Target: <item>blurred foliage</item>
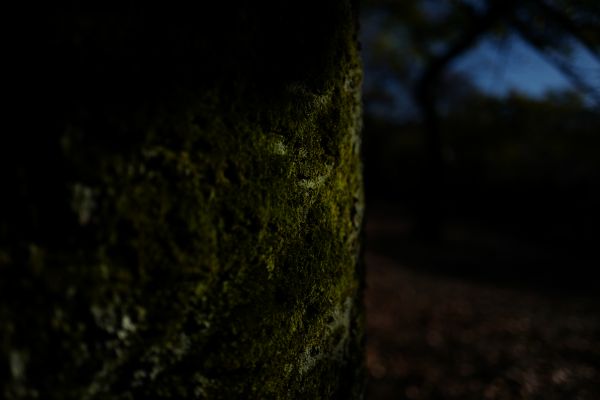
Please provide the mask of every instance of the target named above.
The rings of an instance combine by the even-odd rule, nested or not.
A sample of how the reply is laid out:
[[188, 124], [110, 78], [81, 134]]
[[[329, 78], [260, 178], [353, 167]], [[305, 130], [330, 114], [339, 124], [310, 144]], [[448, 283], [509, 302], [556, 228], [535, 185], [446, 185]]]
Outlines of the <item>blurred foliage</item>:
[[365, 85], [365, 95], [375, 103], [382, 100], [381, 93], [389, 91], [390, 81], [400, 86], [405, 95], [410, 95], [420, 79], [425, 79], [429, 69], [435, 69], [438, 98], [443, 96], [443, 86], [455, 77], [447, 76], [450, 64], [482, 40], [489, 40], [500, 47], [516, 37], [529, 44], [541, 56], [563, 74], [579, 92], [588, 97], [596, 107], [600, 107], [600, 87], [596, 87], [600, 71], [596, 71], [597, 76], [590, 76], [589, 71], [580, 71], [573, 67], [572, 58], [576, 50], [582, 50], [600, 63], [600, 3], [592, 0], [520, 0], [363, 0], [363, 35], [366, 70], [372, 72]]
[[[363, 37], [366, 72], [365, 91], [365, 134], [366, 184], [371, 200], [393, 201], [418, 222], [420, 213], [434, 213], [435, 206], [443, 208], [439, 218], [470, 218], [480, 223], [512, 224], [512, 230], [532, 233], [537, 238], [549, 237], [556, 241], [572, 240], [589, 243], [593, 237], [592, 217], [600, 199], [600, 158], [597, 153], [600, 148], [600, 88], [594, 86], [596, 77], [574, 67], [574, 54], [582, 48], [600, 63], [600, 4], [594, 1], [528, 0], [519, 1], [479, 0], [405, 0], [370, 0], [363, 5]], [[483, 39], [498, 44], [506, 43], [518, 36], [569, 80], [571, 88], [548, 92], [541, 99], [514, 92], [502, 97], [495, 97], [478, 89], [469, 73], [457, 73], [451, 65]], [[439, 169], [430, 166], [439, 161]]]
[[477, 96], [459, 104], [455, 111], [448, 115], [445, 126], [448, 139], [448, 147], [454, 155], [448, 163], [463, 169], [465, 175], [474, 170], [486, 171], [488, 180], [532, 180], [558, 185], [587, 182], [592, 183], [599, 170], [600, 161], [598, 157], [600, 122], [598, 115], [583, 107], [581, 99], [575, 92], [552, 93], [545, 99], [537, 100], [514, 94], [505, 99]]
[[[419, 157], [423, 142], [418, 107], [415, 103], [414, 87], [432, 65], [445, 56], [470, 30], [477, 29], [472, 41], [452, 58], [458, 58], [478, 41], [483, 39], [504, 40], [511, 34], [519, 34], [541, 52], [547, 52], [549, 59], [569, 59], [576, 44], [586, 47], [600, 61], [600, 3], [588, 0], [525, 0], [521, 1], [475, 0], [363, 0], [363, 11], [366, 30], [363, 34], [365, 61], [367, 71], [365, 93], [369, 152], [378, 154], [376, 162], [383, 163], [391, 171], [395, 162]], [[563, 176], [557, 182], [571, 179], [580, 180], [583, 175], [592, 176], [597, 165], [594, 155], [598, 140], [594, 134], [598, 129], [597, 109], [588, 101], [589, 77], [567, 76], [574, 81], [574, 89], [550, 92], [541, 100], [514, 93], [504, 98], [496, 98], [480, 92], [472, 82], [470, 76], [454, 72], [445, 64], [435, 85], [436, 108], [441, 117], [445, 160], [448, 164], [460, 164], [467, 168], [484, 165], [492, 176], [504, 177], [529, 175], [533, 177]], [[377, 113], [377, 106], [384, 103], [390, 105], [388, 114]], [[570, 73], [565, 65], [564, 74]]]
[[[600, 115], [592, 110], [583, 106], [583, 101], [580, 95], [572, 91], [551, 92], [543, 99], [528, 98], [516, 92], [505, 98], [498, 98], [475, 92], [453, 104], [442, 121], [443, 140], [443, 152], [448, 183], [476, 184], [517, 183], [532, 182], [564, 187], [574, 184], [596, 184], [600, 174], [600, 158], [597, 153], [600, 148]], [[414, 169], [419, 167], [420, 151], [424, 139], [418, 122], [409, 122], [399, 125], [367, 117], [367, 170], [371, 179], [369, 184], [380, 185], [382, 190], [390, 189], [388, 179], [406, 184], [419, 178]]]

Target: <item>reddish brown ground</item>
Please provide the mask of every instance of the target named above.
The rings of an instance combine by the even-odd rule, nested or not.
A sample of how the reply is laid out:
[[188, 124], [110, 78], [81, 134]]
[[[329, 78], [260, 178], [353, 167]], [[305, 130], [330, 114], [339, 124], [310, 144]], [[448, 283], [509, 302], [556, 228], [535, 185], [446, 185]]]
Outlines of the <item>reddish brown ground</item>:
[[600, 400], [600, 302], [594, 294], [552, 293], [504, 284], [496, 285], [480, 280], [468, 280], [430, 272], [426, 273], [373, 250], [373, 239], [392, 231], [386, 228], [389, 221], [370, 221], [367, 230], [372, 238], [367, 253], [367, 286], [366, 299], [368, 332], [367, 361], [370, 379], [367, 399], [561, 399]]

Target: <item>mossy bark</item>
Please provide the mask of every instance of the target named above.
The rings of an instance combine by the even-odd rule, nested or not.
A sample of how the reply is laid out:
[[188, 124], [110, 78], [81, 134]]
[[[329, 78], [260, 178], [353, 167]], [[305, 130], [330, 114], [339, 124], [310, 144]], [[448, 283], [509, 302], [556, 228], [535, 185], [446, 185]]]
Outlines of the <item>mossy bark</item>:
[[267, 7], [239, 1], [220, 7], [171, 11], [124, 5], [120, 13], [65, 6], [40, 15], [24, 29], [20, 43], [18, 114], [21, 130], [2, 139], [2, 189], [0, 231], [0, 397], [8, 399], [42, 398], [47, 399], [349, 399], [362, 397], [362, 322], [359, 250], [363, 203], [359, 163], [360, 69], [357, 53], [355, 5], [350, 0], [293, 1]]

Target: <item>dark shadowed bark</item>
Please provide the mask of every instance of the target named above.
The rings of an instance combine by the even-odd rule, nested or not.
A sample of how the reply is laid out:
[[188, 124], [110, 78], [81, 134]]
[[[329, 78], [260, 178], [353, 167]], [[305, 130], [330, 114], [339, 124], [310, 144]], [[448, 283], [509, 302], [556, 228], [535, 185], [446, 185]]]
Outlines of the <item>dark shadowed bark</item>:
[[279, 399], [360, 398], [362, 394], [362, 325], [359, 238], [363, 205], [359, 162], [360, 86], [361, 75], [356, 46], [356, 10], [351, 0], [282, 2], [268, 7], [241, 1], [228, 2], [226, 7], [170, 10], [123, 4], [119, 13], [69, 5], [22, 21], [12, 63], [17, 90], [13, 100], [18, 129], [1, 137], [0, 153], [2, 186], [0, 208], [0, 397], [8, 399]]

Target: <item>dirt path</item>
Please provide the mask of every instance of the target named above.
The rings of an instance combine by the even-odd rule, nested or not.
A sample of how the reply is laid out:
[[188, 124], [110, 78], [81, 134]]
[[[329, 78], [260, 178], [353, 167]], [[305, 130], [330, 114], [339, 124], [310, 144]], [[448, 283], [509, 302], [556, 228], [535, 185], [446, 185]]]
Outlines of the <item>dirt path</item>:
[[368, 335], [367, 360], [370, 376], [369, 399], [544, 399], [600, 400], [600, 301], [592, 296], [561, 296], [510, 288], [498, 288], [485, 283], [471, 282], [429, 274], [421, 274], [379, 254], [367, 251], [367, 289], [366, 296]]

